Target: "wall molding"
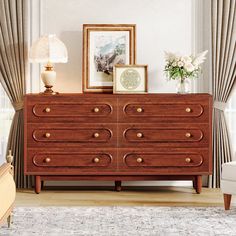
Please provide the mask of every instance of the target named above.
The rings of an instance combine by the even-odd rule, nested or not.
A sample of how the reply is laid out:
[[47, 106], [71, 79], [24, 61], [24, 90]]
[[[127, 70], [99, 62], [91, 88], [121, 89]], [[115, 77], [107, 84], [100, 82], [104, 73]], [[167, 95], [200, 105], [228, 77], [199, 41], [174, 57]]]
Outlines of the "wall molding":
[[[191, 23], [192, 27], [191, 38], [191, 51], [195, 54], [205, 49], [204, 46], [209, 46], [204, 44], [204, 40], [208, 37], [204, 36], [204, 22], [207, 19], [204, 19], [204, 15], [206, 15], [206, 9], [209, 1], [203, 0], [191, 0]], [[30, 0], [30, 45], [42, 35], [43, 31], [42, 13], [43, 5], [46, 1], [40, 0]], [[43, 90], [43, 85], [40, 78], [40, 72], [43, 66], [39, 64], [30, 64], [30, 83], [26, 85], [28, 85], [27, 92], [39, 92]], [[202, 74], [199, 79], [195, 80], [191, 82], [192, 91], [197, 92], [208, 92], [210, 89], [210, 82], [209, 80], [210, 76], [207, 69], [210, 65], [204, 65], [203, 71], [204, 75], [209, 74], [203, 79]], [[207, 79], [209, 82], [208, 84], [204, 83]], [[210, 51], [208, 55], [210, 55]]]
[[[29, 39], [30, 45], [40, 37], [42, 33], [42, 0], [30, 0], [30, 14], [29, 12], [30, 18], [30, 26]], [[30, 82], [27, 89], [28, 92], [34, 92], [36, 93], [41, 91], [42, 86], [40, 77], [41, 65], [36, 63], [30, 63]]]
[[195, 84], [195, 91], [198, 92], [211, 92], [211, 38], [210, 31], [211, 33], [210, 12], [210, 6], [211, 2], [207, 0], [192, 0], [192, 30], [193, 53], [195, 54], [203, 51], [208, 49], [207, 59], [203, 65], [202, 69], [202, 73], [199, 78], [197, 82]]
[[[202, 50], [203, 37], [202, 32], [202, 24], [203, 26], [202, 17], [202, 1], [204, 0], [192, 0], [192, 53], [195, 55]], [[203, 82], [202, 75], [200, 75], [200, 77], [193, 81], [194, 87], [193, 91], [198, 92], [202, 92], [203, 90]]]

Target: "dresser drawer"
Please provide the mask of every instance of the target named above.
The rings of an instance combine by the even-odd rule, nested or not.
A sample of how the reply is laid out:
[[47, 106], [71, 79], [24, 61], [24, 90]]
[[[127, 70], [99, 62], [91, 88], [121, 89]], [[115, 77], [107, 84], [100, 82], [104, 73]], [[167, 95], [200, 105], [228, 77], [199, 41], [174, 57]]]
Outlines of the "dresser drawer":
[[119, 169], [129, 172], [134, 172], [138, 171], [142, 173], [150, 174], [151, 173], [156, 172], [156, 174], [161, 174], [165, 173], [168, 174], [181, 173], [181, 171], [198, 172], [209, 172], [209, 153], [206, 148], [198, 149], [191, 148], [187, 149], [180, 148], [174, 149], [176, 148], [162, 149], [158, 149], [154, 150], [152, 149], [142, 150], [137, 147], [136, 149], [120, 149], [118, 162]]
[[[135, 123], [158, 122], [174, 122], [178, 123], [185, 122], [189, 122], [196, 123], [194, 122], [208, 123], [209, 119], [209, 106], [211, 101], [208, 97], [204, 97], [199, 100], [194, 99], [190, 96], [182, 96], [170, 95], [170, 97], [162, 100], [162, 96], [159, 98], [154, 98], [152, 99], [143, 97], [143, 99], [140, 98], [136, 99], [126, 99], [128, 98], [119, 99], [118, 106], [118, 121], [126, 123], [130, 122]], [[169, 98], [173, 97], [173, 99]]]
[[44, 103], [46, 104], [37, 104], [33, 106], [33, 112], [34, 116], [45, 118], [43, 117], [49, 118], [74, 117], [97, 117], [95, 118], [102, 117], [106, 117], [110, 116], [112, 112], [112, 108], [111, 105], [99, 103], [87, 104], [74, 104], [70, 103], [54, 104]]
[[146, 153], [140, 154], [134, 153], [130, 153], [124, 156], [124, 162], [128, 167], [144, 167], [148, 168], [167, 167], [197, 167], [202, 165], [203, 161], [203, 156], [202, 156], [198, 154], [187, 154], [183, 153], [178, 154], [172, 153], [152, 153], [154, 154]]
[[100, 124], [94, 125], [87, 125], [59, 124], [44, 125], [42, 124], [38, 125], [34, 124], [30, 124], [28, 130], [27, 142], [29, 147], [33, 147], [36, 146], [41, 147], [42, 145], [46, 147], [65, 146], [71, 146], [75, 145], [79, 147], [79, 146], [83, 146], [87, 147], [88, 145], [92, 147], [101, 145], [106, 146], [113, 146], [113, 144], [115, 148], [117, 138], [116, 137], [116, 125], [111, 124], [105, 125]]
[[125, 115], [128, 117], [144, 118], [149, 117], [166, 117], [187, 118], [195, 118], [199, 117], [203, 114], [204, 110], [202, 105], [198, 104], [187, 104], [165, 103], [150, 103], [146, 104], [140, 103], [129, 103], [124, 106], [123, 110]]
[[28, 151], [27, 156], [28, 156], [27, 161], [27, 172], [40, 172], [42, 171], [46, 173], [54, 173], [59, 171], [65, 173], [69, 175], [76, 172], [78, 174], [85, 172], [91, 171], [93, 172], [105, 170], [109, 171], [109, 169], [116, 167], [117, 162], [116, 157], [116, 153], [111, 150], [99, 150], [95, 151], [83, 150], [76, 151], [76, 149], [72, 150], [67, 148], [62, 150], [56, 149], [45, 150], [39, 149], [33, 149]]
[[43, 99], [34, 101], [35, 97], [31, 101], [28, 97], [26, 104], [27, 108], [27, 116], [28, 122], [38, 122], [42, 123], [55, 122], [90, 122], [94, 123], [105, 122], [109, 123], [116, 122], [117, 116], [117, 105], [116, 100], [107, 98], [107, 99], [86, 98], [82, 98], [78, 97], [76, 101], [70, 100], [66, 96], [64, 101], [61, 101], [60, 97], [55, 96], [55, 97], [47, 99]]
[[119, 124], [119, 136], [120, 142], [121, 147], [134, 146], [138, 145], [143, 147], [150, 146], [159, 146], [163, 145], [172, 146], [208, 146], [209, 144], [208, 140], [209, 134], [209, 129], [207, 125], [187, 124], [189, 125], [179, 124], [172, 124], [174, 125], [163, 124], [162, 126], [158, 126], [155, 124], [148, 124], [150, 125], [142, 124], [134, 124], [136, 125], [128, 124]]
[[108, 167], [111, 163], [112, 159], [111, 155], [103, 153], [98, 154], [84, 153], [64, 153], [66, 154], [58, 153], [44, 153], [40, 154], [41, 153], [37, 154], [33, 157], [33, 164], [38, 167], [66, 167], [64, 168], [71, 167]]

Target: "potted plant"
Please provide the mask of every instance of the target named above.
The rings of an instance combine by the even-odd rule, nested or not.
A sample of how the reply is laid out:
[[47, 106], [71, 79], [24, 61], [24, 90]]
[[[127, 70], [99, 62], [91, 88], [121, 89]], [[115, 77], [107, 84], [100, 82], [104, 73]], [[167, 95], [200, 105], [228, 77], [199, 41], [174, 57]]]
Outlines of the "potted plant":
[[188, 79], [193, 79], [198, 77], [200, 72], [201, 72], [201, 66], [200, 66], [204, 61], [206, 59], [206, 55], [208, 51], [207, 50], [195, 56], [193, 55], [182, 55], [176, 54], [169, 52], [165, 52], [165, 59], [166, 63], [164, 71], [165, 71], [166, 75], [169, 80], [177, 80], [177, 93], [189, 93], [190, 91]]

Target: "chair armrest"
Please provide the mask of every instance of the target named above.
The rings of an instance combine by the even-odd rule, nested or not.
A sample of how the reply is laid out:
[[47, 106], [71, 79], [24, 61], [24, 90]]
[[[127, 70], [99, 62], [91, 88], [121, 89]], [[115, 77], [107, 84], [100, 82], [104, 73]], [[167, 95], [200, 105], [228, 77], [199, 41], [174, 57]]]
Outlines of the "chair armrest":
[[0, 165], [0, 178], [4, 175], [8, 173], [11, 173], [9, 174], [13, 175], [13, 166], [12, 165], [8, 163], [4, 163], [1, 167]]

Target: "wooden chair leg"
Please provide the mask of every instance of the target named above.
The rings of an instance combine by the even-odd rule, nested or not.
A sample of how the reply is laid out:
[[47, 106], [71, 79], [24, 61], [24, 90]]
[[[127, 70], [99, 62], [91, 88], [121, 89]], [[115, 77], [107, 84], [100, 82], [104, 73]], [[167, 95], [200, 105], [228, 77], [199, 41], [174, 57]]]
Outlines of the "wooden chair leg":
[[121, 181], [115, 181], [115, 190], [119, 192], [120, 190], [121, 192]]
[[12, 220], [12, 214], [10, 214], [7, 218], [8, 228], [10, 228]]
[[225, 210], [229, 210], [230, 209], [231, 199], [232, 195], [230, 194], [224, 194], [224, 204]]

